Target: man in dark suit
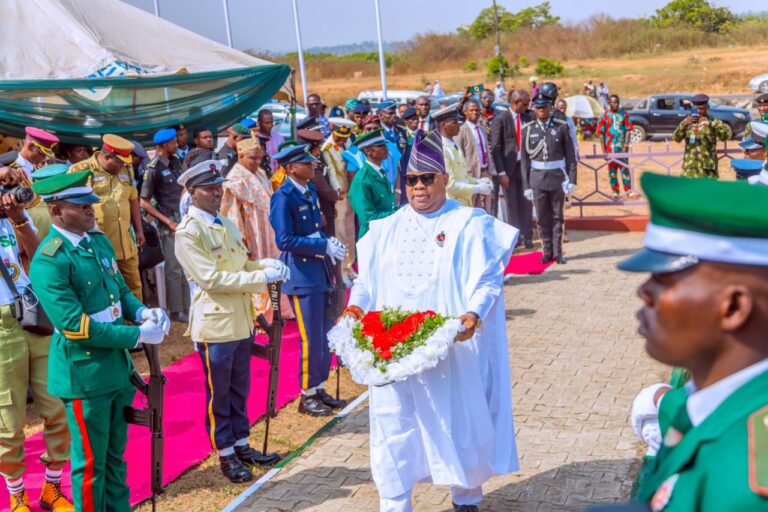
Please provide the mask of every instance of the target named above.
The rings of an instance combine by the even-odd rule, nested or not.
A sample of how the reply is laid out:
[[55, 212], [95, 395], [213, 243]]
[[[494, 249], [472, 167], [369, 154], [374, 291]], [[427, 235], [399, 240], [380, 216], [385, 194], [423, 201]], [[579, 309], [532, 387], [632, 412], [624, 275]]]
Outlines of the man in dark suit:
[[[509, 109], [496, 115], [491, 125], [491, 134], [490, 147], [493, 165], [497, 174], [494, 178], [495, 188], [494, 197], [498, 197], [500, 189], [504, 191], [509, 217], [508, 222], [519, 229], [526, 248], [533, 248], [532, 206], [530, 201], [525, 199], [523, 182], [520, 166], [521, 135], [523, 126], [534, 119], [533, 113], [527, 108], [530, 101], [529, 95], [524, 89], [511, 90], [508, 96], [510, 105]], [[497, 212], [498, 202], [494, 200], [494, 216]]]
[[576, 161], [574, 148], [567, 123], [563, 120], [550, 115], [553, 107], [551, 101], [541, 96], [534, 103], [536, 120], [528, 123], [522, 128], [521, 147], [521, 171], [525, 195], [528, 200], [533, 200], [536, 207], [539, 231], [543, 246], [542, 264], [554, 260], [559, 264], [566, 263], [562, 250], [564, 223], [564, 208], [565, 196], [573, 192], [576, 182]]

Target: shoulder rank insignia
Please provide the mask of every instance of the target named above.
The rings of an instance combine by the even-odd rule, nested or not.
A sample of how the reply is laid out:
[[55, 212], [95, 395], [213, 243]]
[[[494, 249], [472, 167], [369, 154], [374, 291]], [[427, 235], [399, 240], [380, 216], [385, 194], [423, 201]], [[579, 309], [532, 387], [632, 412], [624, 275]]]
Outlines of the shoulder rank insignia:
[[40, 250], [41, 253], [47, 256], [54, 256], [63, 243], [61, 238], [51, 238], [46, 242]]
[[750, 415], [748, 422], [748, 449], [749, 481], [750, 489], [758, 495], [768, 497], [768, 405]]

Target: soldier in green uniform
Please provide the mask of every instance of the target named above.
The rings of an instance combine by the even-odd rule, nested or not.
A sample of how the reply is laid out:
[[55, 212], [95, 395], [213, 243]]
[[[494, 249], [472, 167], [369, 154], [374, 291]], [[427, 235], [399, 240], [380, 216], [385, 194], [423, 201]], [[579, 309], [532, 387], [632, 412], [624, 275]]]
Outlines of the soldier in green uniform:
[[685, 141], [685, 149], [681, 175], [688, 177], [699, 177], [718, 178], [717, 140], [726, 141], [730, 135], [730, 130], [723, 122], [708, 115], [709, 96], [703, 94], [697, 94], [691, 99], [693, 106], [691, 112], [679, 125], [673, 133], [673, 139], [676, 143]]
[[388, 157], [387, 142], [381, 129], [377, 129], [358, 137], [353, 144], [365, 154], [366, 160], [362, 168], [356, 174], [350, 187], [349, 196], [350, 203], [360, 223], [359, 237], [361, 237], [368, 231], [369, 223], [374, 220], [386, 217], [396, 211], [397, 198], [392, 186], [388, 179], [382, 166], [383, 161]]
[[[76, 509], [80, 511], [130, 511], [129, 490], [126, 484], [126, 467], [123, 455], [127, 440], [127, 427], [123, 409], [132, 403], [135, 389], [128, 379], [134, 369], [128, 351], [142, 343], [159, 344], [169, 329], [170, 323], [163, 310], [145, 308], [130, 291], [118, 269], [114, 251], [107, 237], [94, 228], [96, 219], [92, 204], [100, 200], [86, 183], [93, 174], [85, 171], [51, 177], [33, 184], [34, 190], [48, 206], [53, 225], [32, 259], [30, 277], [39, 300], [55, 329], [49, 354], [48, 391], [63, 400], [72, 441], [72, 491]], [[142, 322], [140, 326], [126, 325], [125, 319], [138, 323]]]
[[691, 373], [691, 381], [676, 389], [660, 383], [642, 391], [634, 402], [632, 418], [634, 429], [657, 453], [641, 482], [637, 497], [655, 512], [715, 511], [719, 512], [768, 510], [768, 219], [764, 207], [768, 202], [768, 187], [753, 187], [743, 182], [720, 182], [645, 174], [640, 181], [650, 203], [651, 215], [643, 250], [618, 265], [621, 270], [652, 273], [637, 291], [644, 305], [638, 313], [640, 334], [645, 337], [648, 354], [663, 363], [684, 368]]

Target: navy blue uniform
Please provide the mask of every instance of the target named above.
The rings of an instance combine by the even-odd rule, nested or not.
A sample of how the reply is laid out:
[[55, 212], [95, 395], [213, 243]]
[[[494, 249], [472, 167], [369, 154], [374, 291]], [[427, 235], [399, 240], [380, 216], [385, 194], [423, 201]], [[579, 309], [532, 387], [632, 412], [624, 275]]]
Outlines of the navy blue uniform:
[[408, 142], [409, 137], [407, 131], [396, 123], [391, 129], [384, 127], [382, 129], [385, 138], [397, 146], [400, 152], [401, 156], [398, 169], [398, 174], [400, 178], [399, 185], [401, 190], [400, 199], [400, 204], [404, 204], [408, 202], [405, 192], [404, 179], [407, 171], [408, 161], [410, 154], [410, 150], [412, 146]]
[[326, 318], [326, 309], [332, 309], [332, 269], [330, 261], [326, 255], [327, 237], [322, 230], [322, 220], [316, 190], [312, 183], [308, 183], [306, 193], [302, 193], [289, 178], [271, 197], [270, 221], [275, 233], [276, 246], [282, 251], [281, 259], [290, 269], [291, 277], [283, 286], [283, 291], [288, 295], [296, 316], [301, 339], [301, 363], [299, 367], [300, 387], [304, 390], [314, 388], [328, 379], [331, 361], [331, 354], [327, 341], [327, 333], [333, 325], [335, 318]]

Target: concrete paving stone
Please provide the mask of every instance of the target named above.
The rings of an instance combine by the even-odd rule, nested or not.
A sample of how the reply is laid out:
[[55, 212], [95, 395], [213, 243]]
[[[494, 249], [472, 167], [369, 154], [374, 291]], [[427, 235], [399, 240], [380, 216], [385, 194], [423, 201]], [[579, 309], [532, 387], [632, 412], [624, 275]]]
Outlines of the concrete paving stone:
[[[572, 232], [566, 247], [570, 262], [564, 267], [554, 266], [539, 276], [517, 276], [504, 288], [516, 432], [521, 471], [492, 478], [484, 486], [483, 511], [581, 511], [587, 505], [625, 500], [629, 495], [644, 448], [634, 435], [628, 422], [633, 397], [645, 386], [668, 378], [669, 370], [651, 360], [644, 352], [644, 342], [636, 333], [635, 311], [641, 305], [634, 292], [644, 276], [617, 272], [614, 265], [642, 244], [642, 233], [606, 233]], [[356, 409], [254, 494], [239, 510], [324, 511], [351, 510], [365, 512], [378, 510], [378, 494], [370, 479], [368, 438], [368, 405]], [[451, 511], [449, 488], [420, 483], [414, 490], [413, 505], [418, 512]]]

